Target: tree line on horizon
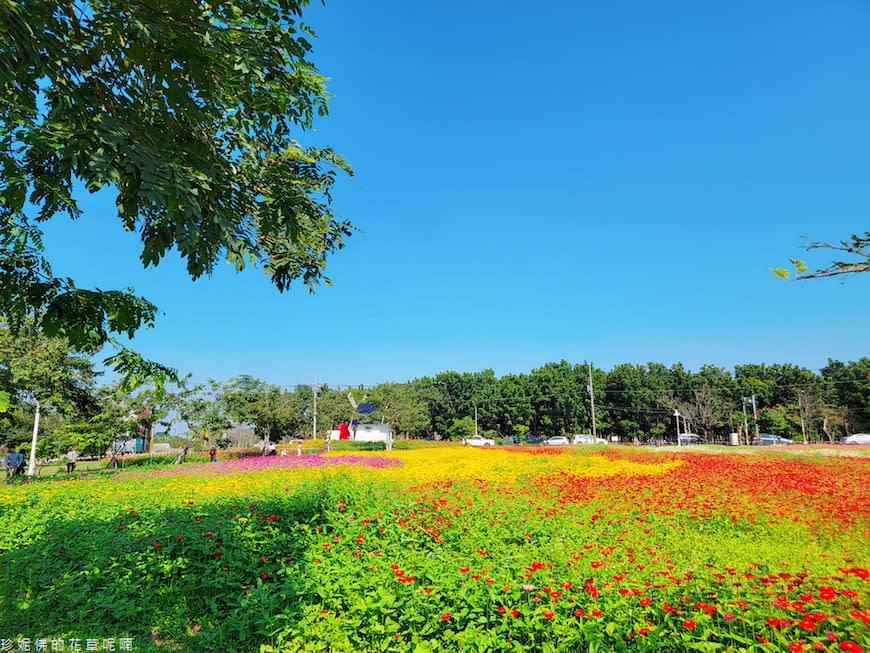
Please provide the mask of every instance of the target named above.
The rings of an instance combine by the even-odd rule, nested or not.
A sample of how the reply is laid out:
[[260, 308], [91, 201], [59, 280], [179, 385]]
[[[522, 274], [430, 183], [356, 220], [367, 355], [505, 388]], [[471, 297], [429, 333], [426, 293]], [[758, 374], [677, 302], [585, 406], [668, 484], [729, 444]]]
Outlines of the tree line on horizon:
[[[549, 362], [526, 373], [496, 376], [492, 370], [473, 372], [446, 371], [401, 383], [385, 382], [369, 388], [317, 386], [317, 438], [344, 421], [371, 421], [389, 424], [397, 437], [461, 440], [476, 432], [497, 438], [567, 435], [592, 432], [590, 374], [595, 404], [595, 432], [624, 441], [676, 440], [676, 411], [680, 414], [680, 431], [697, 433], [715, 441], [726, 441], [731, 433], [771, 433], [808, 442], [834, 442], [851, 432], [870, 432], [870, 357], [848, 362], [830, 359], [819, 373], [791, 364], [744, 364], [731, 371], [710, 364], [692, 372], [679, 363], [620, 364], [607, 371], [585, 363]], [[118, 438], [165, 436], [179, 430], [193, 447], [210, 443], [231, 444], [239, 430], [252, 432], [259, 441], [314, 438], [314, 388], [307, 384], [288, 389], [247, 375], [199, 384], [190, 383], [190, 377], [160, 393], [150, 384], [127, 393], [119, 382], [101, 386], [92, 360], [75, 352], [63, 339], [13, 333], [0, 324], [0, 399], [0, 445], [16, 448], [30, 445], [36, 401], [42, 406], [37, 457], [50, 457], [73, 445], [86, 452], [98, 453]], [[356, 413], [349, 397], [357, 404], [370, 404], [372, 412]]]

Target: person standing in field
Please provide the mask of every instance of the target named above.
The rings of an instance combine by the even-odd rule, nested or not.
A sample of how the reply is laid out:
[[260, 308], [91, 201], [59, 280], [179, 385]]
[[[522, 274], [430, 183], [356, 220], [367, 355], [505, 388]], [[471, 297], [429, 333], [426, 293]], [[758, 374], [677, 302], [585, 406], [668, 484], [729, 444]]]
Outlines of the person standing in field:
[[24, 447], [18, 453], [18, 463], [14, 475], [15, 476], [24, 474], [24, 470], [27, 459]]
[[6, 478], [14, 477], [18, 472], [19, 465], [23, 464], [23, 457], [21, 453], [17, 452], [13, 449], [10, 449], [5, 459], [6, 471]]
[[212, 447], [209, 451], [210, 459], [212, 462], [216, 461], [217, 451], [216, 447], [212, 445]]
[[73, 446], [70, 446], [66, 456], [70, 460], [67, 464], [67, 473], [70, 473], [75, 470], [76, 465], [78, 458], [78, 453]]

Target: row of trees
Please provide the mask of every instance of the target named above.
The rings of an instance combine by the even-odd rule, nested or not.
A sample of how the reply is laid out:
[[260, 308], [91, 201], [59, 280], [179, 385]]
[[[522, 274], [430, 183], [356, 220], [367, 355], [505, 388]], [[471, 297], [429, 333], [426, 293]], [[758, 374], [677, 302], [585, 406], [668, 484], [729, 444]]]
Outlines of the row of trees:
[[[847, 363], [831, 360], [818, 374], [798, 366], [755, 364], [737, 366], [733, 372], [707, 364], [695, 373], [678, 364], [617, 365], [608, 372], [587, 364], [549, 363], [524, 374], [495, 375], [493, 371], [469, 372], [448, 371], [404, 383], [384, 383], [371, 388], [317, 386], [317, 436], [354, 417], [388, 423], [401, 436], [457, 439], [478, 432], [505, 437], [533, 434], [544, 437], [592, 431], [590, 379], [595, 401], [595, 427], [598, 433], [624, 441], [675, 438], [675, 410], [681, 415], [681, 432], [696, 432], [714, 439], [725, 439], [730, 432], [758, 430], [811, 441], [833, 441], [850, 432], [870, 430], [870, 357]], [[305, 385], [285, 388], [245, 375], [223, 382], [191, 383], [189, 377], [162, 391], [148, 385], [127, 393], [120, 384], [97, 386], [98, 376], [89, 358], [76, 354], [62, 339], [12, 333], [0, 324], [0, 443], [17, 448], [30, 442], [37, 402], [42, 406], [39, 457], [52, 456], [72, 444], [85, 452], [98, 453], [118, 439], [166, 435], [172, 430], [184, 432], [189, 443], [217, 442], [243, 444], [314, 436], [314, 387]], [[356, 414], [348, 395], [357, 403], [370, 403], [375, 412]]]

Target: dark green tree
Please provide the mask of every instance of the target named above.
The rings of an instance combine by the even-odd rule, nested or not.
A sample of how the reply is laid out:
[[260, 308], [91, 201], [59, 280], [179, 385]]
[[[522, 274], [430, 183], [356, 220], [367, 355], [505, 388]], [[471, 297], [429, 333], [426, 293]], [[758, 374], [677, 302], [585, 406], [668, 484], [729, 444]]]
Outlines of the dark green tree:
[[830, 389], [829, 396], [833, 403], [846, 409], [845, 424], [845, 430], [849, 432], [870, 432], [870, 358], [864, 356], [856, 361], [843, 362], [829, 359], [827, 365], [821, 369], [822, 375], [827, 382]]
[[587, 396], [586, 387], [588, 383], [586, 366], [573, 366], [564, 359], [558, 363], [552, 362], [532, 370], [529, 376], [529, 385], [534, 416], [531, 429], [534, 434], [544, 437], [573, 434], [588, 423], [587, 411]]
[[247, 374], [227, 381], [218, 397], [226, 414], [237, 424], [247, 424], [253, 426], [256, 435], [262, 439], [264, 452], [269, 442], [279, 442], [282, 438], [296, 434], [305, 423], [295, 404], [293, 393], [283, 391], [279, 386], [266, 383]]
[[96, 373], [91, 359], [76, 354], [65, 338], [57, 337], [49, 338], [32, 328], [24, 328], [14, 331], [0, 321], [0, 391], [4, 396], [3, 425], [0, 435], [8, 446], [20, 446], [31, 441], [33, 427], [37, 429], [38, 436], [46, 431], [40, 419], [42, 413], [55, 412], [68, 416], [76, 414], [89, 415], [96, 413], [95, 388]]

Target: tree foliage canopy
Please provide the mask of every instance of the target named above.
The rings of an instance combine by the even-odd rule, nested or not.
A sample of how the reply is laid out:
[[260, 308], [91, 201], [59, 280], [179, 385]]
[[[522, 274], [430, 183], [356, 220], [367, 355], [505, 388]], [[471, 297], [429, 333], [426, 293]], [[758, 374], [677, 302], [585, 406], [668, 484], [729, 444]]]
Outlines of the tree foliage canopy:
[[298, 278], [311, 288], [323, 281], [327, 255], [342, 246], [352, 227], [332, 212], [330, 192], [338, 172], [351, 170], [332, 149], [302, 146], [295, 138], [328, 110], [325, 80], [310, 61], [312, 31], [300, 21], [307, 0], [160, 0], [27, 0], [0, 0], [0, 311], [14, 328], [32, 317], [47, 334], [64, 336], [77, 349], [97, 349], [114, 333], [130, 335], [154, 322], [156, 306], [128, 290], [81, 289], [70, 279], [54, 277], [43, 250], [40, 223], [60, 213], [76, 218], [82, 214], [73, 192], [82, 185], [91, 193], [108, 186], [114, 189], [121, 226], [140, 235], [142, 264], [155, 266], [173, 248], [181, 255], [193, 280], [210, 272], [222, 258], [240, 270], [250, 263], [262, 266], [280, 292]]

